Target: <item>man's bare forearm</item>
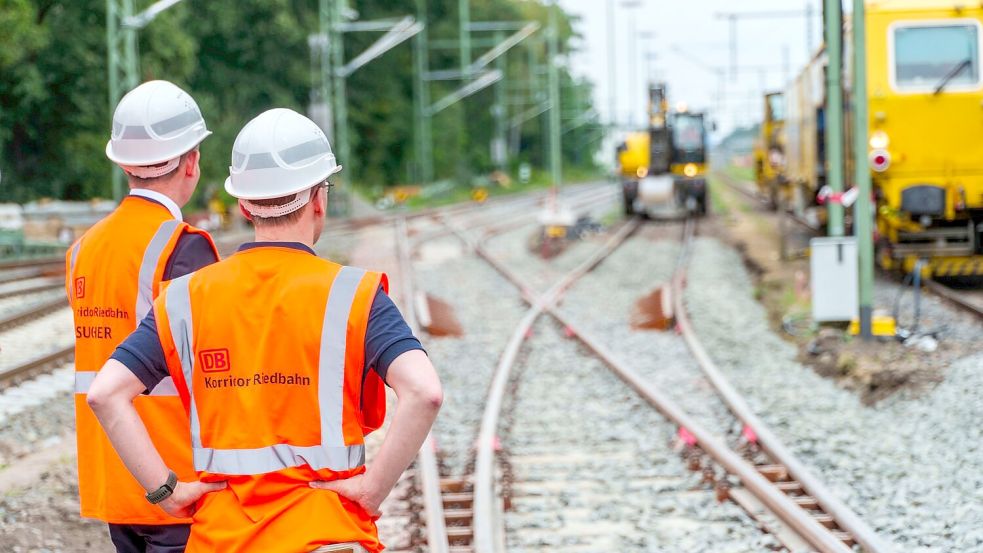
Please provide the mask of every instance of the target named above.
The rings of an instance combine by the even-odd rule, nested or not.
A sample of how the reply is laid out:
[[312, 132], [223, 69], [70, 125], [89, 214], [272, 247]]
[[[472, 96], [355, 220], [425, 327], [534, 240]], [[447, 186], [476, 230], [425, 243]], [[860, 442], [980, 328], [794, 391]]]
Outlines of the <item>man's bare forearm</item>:
[[438, 378], [426, 355], [421, 351], [410, 351], [396, 359], [390, 368], [389, 380], [398, 397], [395, 413], [379, 452], [371, 461], [366, 474], [375, 490], [386, 496], [415, 457], [436, 419], [442, 400], [442, 392]]
[[155, 447], [143, 422], [133, 404], [133, 399], [145, 390], [143, 384], [123, 365], [117, 361], [110, 359], [93, 382], [88, 395], [88, 402], [124, 464], [142, 486], [148, 491], [155, 490], [167, 480], [169, 471]]

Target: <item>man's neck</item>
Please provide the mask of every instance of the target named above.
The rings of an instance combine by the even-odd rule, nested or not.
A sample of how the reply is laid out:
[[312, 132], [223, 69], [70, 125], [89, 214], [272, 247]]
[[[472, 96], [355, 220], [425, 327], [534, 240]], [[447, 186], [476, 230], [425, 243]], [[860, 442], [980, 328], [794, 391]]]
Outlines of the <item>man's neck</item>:
[[170, 186], [169, 183], [158, 183], [153, 185], [143, 186], [134, 186], [132, 182], [129, 187], [134, 190], [144, 190], [158, 193], [168, 197], [178, 205], [178, 206], [183, 208], [183, 205], [178, 201], [179, 195], [174, 186]]
[[291, 242], [303, 244], [313, 249], [312, 232], [308, 229], [296, 227], [271, 227], [267, 228], [255, 228], [255, 242]]

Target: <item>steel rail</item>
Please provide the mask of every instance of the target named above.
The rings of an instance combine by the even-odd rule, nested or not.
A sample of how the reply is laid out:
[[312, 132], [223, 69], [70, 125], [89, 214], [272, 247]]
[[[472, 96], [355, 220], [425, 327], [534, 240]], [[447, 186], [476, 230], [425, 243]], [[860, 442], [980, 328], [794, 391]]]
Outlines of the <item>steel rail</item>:
[[49, 269], [44, 265], [40, 265], [19, 269], [6, 270], [0, 273], [0, 284], [4, 284], [38, 277], [49, 276], [53, 274], [58, 274], [64, 272], [64, 263], [57, 265], [51, 265]]
[[[493, 234], [505, 230], [509, 230], [535, 216], [536, 212], [525, 211], [507, 215], [489, 223], [480, 222], [476, 224], [470, 224], [471, 227], [485, 227], [485, 234]], [[567, 197], [563, 199], [576, 209], [595, 204], [600, 201], [604, 201], [617, 195], [617, 191], [613, 189], [604, 188], [597, 190], [579, 191], [577, 196]], [[446, 222], [448, 218], [445, 214], [439, 217], [444, 224], [444, 229], [434, 230], [419, 238], [418, 243], [455, 233]], [[544, 198], [536, 197], [532, 203], [531, 207]]]
[[[712, 173], [716, 177], [729, 188], [739, 193], [759, 207], [767, 205], [767, 200], [758, 196], [756, 193], [737, 184], [738, 179], [719, 171]], [[774, 212], [776, 216], [784, 216], [790, 219], [797, 224], [813, 233], [819, 233], [821, 230], [793, 212], [789, 212], [779, 205]]]
[[933, 279], [929, 279], [925, 281], [925, 286], [929, 291], [954, 305], [960, 309], [965, 311], [979, 318], [983, 318], [983, 305], [976, 304], [964, 297], [960, 295], [954, 290]]
[[[428, 550], [432, 553], [448, 553], [450, 549], [440, 485], [440, 476], [435, 452], [436, 448], [432, 433], [428, 434], [418, 453], [417, 466], [423, 498], [427, 532], [427, 540]], [[405, 218], [398, 218], [394, 226], [401, 283], [403, 289], [402, 300], [407, 322], [416, 336], [420, 332], [415, 303], [416, 286], [408, 238], [408, 229]]]
[[[693, 227], [689, 226], [687, 230], [677, 272], [673, 278], [674, 313], [678, 327], [691, 352], [705, 374], [733, 414], [746, 426], [753, 429], [763, 450], [777, 462], [785, 466], [791, 476], [802, 485], [803, 489], [815, 498], [824, 511], [833, 517], [841, 528], [850, 533], [869, 553], [886, 553], [894, 551], [894, 547], [886, 542], [824, 484], [807, 469], [756, 414], [723, 374], [702, 345], [687, 315], [683, 293], [686, 274], [685, 261], [688, 257], [692, 241]], [[783, 519], [799, 531], [800, 521], [786, 520], [783, 515]]]
[[[546, 311], [568, 329], [611, 368], [624, 381], [665, 416], [694, 435], [698, 444], [730, 473], [738, 477], [753, 494], [812, 545], [823, 553], [844, 553], [852, 551], [824, 527], [806, 513], [794, 502], [738, 454], [731, 449], [719, 438], [701, 426], [668, 398], [617, 359], [613, 354], [557, 309], [556, 302], [560, 294], [574, 281], [559, 284], [540, 297], [535, 298], [521, 278], [477, 244], [474, 250], [522, 291], [524, 297], [533, 306], [530, 310]], [[478, 547], [488, 545], [478, 540], [480, 524], [490, 524], [491, 484], [486, 482], [480, 487], [476, 463], [475, 506], [475, 542]], [[524, 335], [524, 329], [521, 335], [514, 335], [505, 353], [514, 357]], [[478, 492], [484, 488], [489, 506], [482, 508], [484, 519], [479, 518]], [[483, 446], [488, 448], [490, 444], [479, 438], [479, 455]], [[483, 553], [494, 549], [476, 547], [476, 553]], [[604, 259], [600, 258], [588, 265], [592, 268]], [[491, 535], [490, 528], [481, 533]], [[528, 317], [530, 326], [535, 317]], [[496, 371], [496, 379], [502, 371]], [[487, 424], [484, 418], [482, 428]], [[485, 471], [491, 472], [490, 465]], [[485, 479], [492, 478], [490, 473]]]
[[49, 313], [63, 307], [68, 307], [68, 302], [63, 296], [58, 298], [42, 303], [6, 316], [0, 319], [0, 331], [5, 330], [22, 325], [31, 320]]
[[52, 256], [32, 258], [23, 258], [0, 260], [0, 269], [9, 269], [27, 267], [33, 267], [47, 265], [60, 265], [64, 266], [65, 262], [65, 258], [63, 254], [60, 256]]
[[0, 389], [3, 389], [13, 384], [18, 380], [48, 365], [72, 358], [75, 350], [73, 344], [56, 349], [17, 365], [0, 373]]
[[17, 286], [16, 283], [8, 283], [0, 286], [0, 298], [3, 298], [33, 293], [46, 291], [64, 287], [64, 279], [59, 277], [44, 277], [46, 280], [27, 286]]
[[[531, 305], [512, 334], [495, 370], [485, 405], [476, 444], [474, 483], [474, 499], [473, 522], [474, 538], [472, 543], [475, 553], [491, 553], [496, 551], [494, 491], [494, 452], [498, 421], [511, 372], [527, 332], [542, 313], [553, 302], [574, 282], [595, 267], [639, 227], [639, 221], [634, 219], [624, 225], [594, 254], [567, 274], [538, 298], [534, 291], [524, 286], [520, 287], [524, 299]], [[502, 263], [487, 252], [480, 242], [476, 242], [458, 229], [454, 232], [479, 255], [501, 272], [508, 270]]]

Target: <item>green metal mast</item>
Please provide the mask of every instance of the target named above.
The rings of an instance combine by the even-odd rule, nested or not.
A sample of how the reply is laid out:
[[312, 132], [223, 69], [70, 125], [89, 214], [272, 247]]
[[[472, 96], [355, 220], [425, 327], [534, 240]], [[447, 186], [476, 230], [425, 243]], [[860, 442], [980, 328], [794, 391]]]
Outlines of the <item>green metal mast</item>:
[[[494, 97], [494, 104], [492, 109], [495, 125], [491, 148], [492, 160], [498, 170], [506, 169], [507, 156], [505, 150], [506, 121], [507, 67], [506, 63], [507, 59], [505, 55], [501, 55], [496, 60], [496, 69], [502, 72], [502, 77], [495, 86]], [[503, 32], [495, 32], [495, 44], [501, 43], [505, 38]]]
[[462, 78], [466, 81], [468, 80], [469, 67], [471, 63], [470, 15], [470, 9], [469, 0], [458, 0], [459, 9], [460, 69], [462, 74]]
[[859, 260], [859, 315], [861, 336], [866, 339], [872, 338], [873, 283], [874, 271], [872, 230], [873, 214], [871, 200], [871, 178], [868, 162], [868, 111], [865, 12], [864, 0], [853, 0], [853, 114], [854, 134], [853, 138], [855, 178], [859, 193], [854, 209], [854, 221]]
[[[332, 58], [334, 89], [333, 93], [334, 107], [333, 117], [334, 123], [334, 137], [337, 149], [337, 158], [342, 165], [347, 164], [352, 167], [351, 151], [348, 134], [346, 77], [341, 73], [341, 68], [345, 66], [344, 51], [344, 34], [341, 29], [341, 25], [343, 18], [344, 0], [334, 0], [334, 9], [330, 10], [329, 27], [329, 41]], [[352, 179], [345, 176], [343, 172], [338, 174], [343, 185], [352, 183]], [[347, 185], [347, 195], [350, 199], [354, 191]], [[344, 210], [348, 211], [347, 201]]]
[[418, 167], [418, 178], [422, 184], [428, 184], [433, 181], [434, 175], [432, 147], [432, 123], [431, 118], [426, 111], [430, 104], [430, 89], [425, 77], [429, 70], [429, 52], [427, 22], [427, 9], [426, 0], [416, 0], [417, 20], [425, 25], [416, 37], [414, 47], [415, 66], [416, 72], [414, 85], [415, 89], [414, 105], [416, 150]]
[[[319, 99], [329, 113], [332, 109], [331, 54], [331, 41], [333, 37], [333, 31], [331, 27], [331, 9], [330, 0], [318, 0], [319, 34], [318, 38], [319, 54], [318, 58], [320, 66], [318, 80]], [[325, 123], [326, 127], [324, 131], [332, 135], [330, 140], [334, 141], [333, 130], [330, 126], [332, 118], [329, 116]]]
[[[123, 21], [134, 15], [134, 0], [107, 0], [106, 9], [109, 109], [110, 119], [125, 91], [133, 90], [139, 83], [139, 75], [137, 51], [137, 30], [123, 26]], [[124, 176], [122, 170], [114, 166], [112, 173], [112, 188], [113, 198], [118, 201], [122, 199], [125, 191]]]
[[[843, 94], [842, 89], [842, 0], [825, 0], [825, 40], [828, 65], [826, 76], [826, 125], [825, 134], [827, 158], [827, 173], [826, 183], [835, 194], [843, 192], [844, 172]], [[828, 235], [841, 237], [844, 233], [844, 208], [840, 202], [829, 202], [828, 207]]]
[[561, 102], [559, 86], [559, 78], [557, 65], [558, 49], [558, 31], [557, 12], [559, 8], [555, 0], [549, 7], [549, 26], [547, 31], [548, 39], [548, 73], [550, 104], [549, 123], [550, 167], [554, 187], [559, 187], [562, 183], [561, 150]]

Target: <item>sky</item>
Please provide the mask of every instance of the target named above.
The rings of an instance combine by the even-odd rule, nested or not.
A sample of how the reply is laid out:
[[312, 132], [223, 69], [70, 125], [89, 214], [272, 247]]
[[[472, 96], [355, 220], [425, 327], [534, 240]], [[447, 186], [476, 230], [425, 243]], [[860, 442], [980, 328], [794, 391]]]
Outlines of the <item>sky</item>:
[[[559, 0], [568, 13], [580, 16], [574, 28], [583, 37], [571, 62], [574, 72], [595, 82], [594, 104], [604, 121], [610, 121], [612, 90], [609, 71], [609, 6], [613, 6], [614, 19], [615, 77], [614, 93], [616, 121], [640, 128], [645, 120], [647, 83], [652, 77], [667, 82], [671, 106], [684, 101], [691, 110], [709, 110], [721, 137], [736, 127], [756, 123], [761, 117], [763, 91], [778, 90], [800, 70], [822, 41], [821, 0]], [[728, 12], [772, 12], [801, 12], [792, 16], [739, 18], [736, 24], [737, 66], [736, 79], [730, 75], [730, 23], [716, 15]], [[807, 33], [807, 5], [812, 7], [811, 34]]]

